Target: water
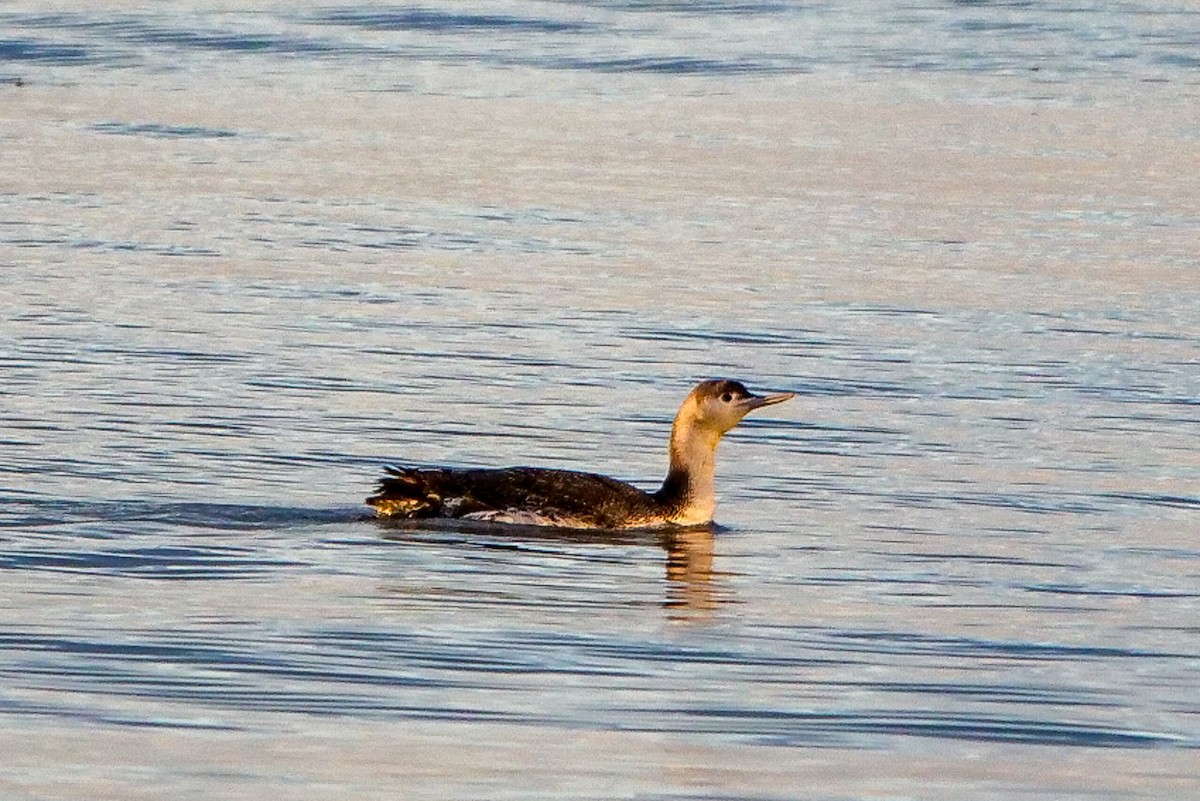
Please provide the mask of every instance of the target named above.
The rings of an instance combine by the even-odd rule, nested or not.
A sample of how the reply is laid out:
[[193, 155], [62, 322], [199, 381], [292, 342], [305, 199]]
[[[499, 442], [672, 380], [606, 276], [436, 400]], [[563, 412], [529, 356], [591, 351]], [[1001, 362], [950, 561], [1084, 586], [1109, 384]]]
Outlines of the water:
[[[0, 14], [0, 566], [0, 734], [3, 798], [1022, 798], [1200, 798], [1200, 525], [1200, 362], [1198, 12], [1185, 4], [1082, 5], [549, 2], [259, 6], [253, 13], [201, 2], [154, 7], [66, 2], [5, 5]], [[693, 381], [718, 374], [800, 395], [747, 421], [721, 446], [717, 534], [560, 536], [378, 526], [361, 505], [383, 463], [536, 464], [597, 470], [653, 485], [662, 472], [669, 419]]]

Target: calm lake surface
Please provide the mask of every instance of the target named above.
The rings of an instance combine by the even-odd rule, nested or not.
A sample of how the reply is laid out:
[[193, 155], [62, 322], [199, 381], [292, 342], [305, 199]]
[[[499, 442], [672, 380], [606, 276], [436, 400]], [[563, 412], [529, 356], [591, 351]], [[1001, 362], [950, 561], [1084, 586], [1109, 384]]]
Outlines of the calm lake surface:
[[[4, 799], [1200, 799], [1200, 13], [1189, 3], [1110, 4], [686, 2], [257, 3], [95, 3], [78, 0], [0, 6], [0, 792]], [[654, 487], [661, 478], [671, 417], [692, 383], [716, 375], [799, 395], [732, 431], [718, 458], [719, 531], [657, 536], [386, 528], [361, 505], [384, 464], [539, 465], [595, 470]]]

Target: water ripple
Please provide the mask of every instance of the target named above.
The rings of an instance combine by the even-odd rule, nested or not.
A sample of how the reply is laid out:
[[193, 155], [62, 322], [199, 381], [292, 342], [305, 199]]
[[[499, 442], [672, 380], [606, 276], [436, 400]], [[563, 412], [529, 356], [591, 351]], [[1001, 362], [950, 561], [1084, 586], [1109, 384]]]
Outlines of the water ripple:
[[350, 25], [379, 30], [416, 30], [427, 32], [452, 34], [467, 31], [510, 33], [580, 33], [595, 32], [596, 26], [587, 22], [481, 13], [457, 13], [427, 8], [394, 8], [386, 10], [342, 9], [327, 12], [318, 17], [321, 21], [338, 25]]
[[144, 136], [151, 138], [208, 139], [223, 139], [238, 136], [236, 132], [199, 126], [190, 126], [170, 125], [159, 123], [130, 123], [111, 121], [92, 124], [89, 128], [98, 133], [115, 135]]
[[1122, 730], [1071, 721], [1008, 717], [997, 715], [962, 716], [900, 710], [858, 714], [844, 712], [833, 714], [806, 712], [755, 711], [716, 709], [686, 710], [685, 714], [694, 718], [696, 731], [747, 736], [757, 742], [795, 746], [836, 746], [851, 742], [859, 735], [913, 736], [917, 737], [1075, 747], [1138, 748], [1185, 745], [1194, 746], [1185, 739], [1161, 733]]
[[[843, 745], [865, 735], [1000, 741], [1073, 747], [1144, 748], [1166, 745], [1198, 746], [1181, 735], [1047, 716], [1046, 705], [1116, 711], [1117, 705], [1097, 692], [1081, 695], [1064, 687], [1001, 686], [976, 684], [838, 681], [818, 683], [834, 694], [866, 689], [888, 696], [959, 696], [989, 703], [1028, 704], [1040, 710], [1036, 717], [980, 711], [949, 713], [935, 709], [892, 708], [823, 710], [790, 708], [788, 702], [770, 709], [706, 700], [710, 691], [704, 684], [694, 687], [694, 697], [670, 716], [662, 706], [627, 706], [623, 699], [665, 682], [672, 685], [704, 667], [768, 673], [763, 688], [792, 686], [796, 672], [827, 663], [829, 657], [782, 659], [748, 651], [678, 650], [629, 639], [613, 641], [559, 634], [521, 635], [514, 632], [459, 636], [379, 630], [318, 630], [264, 641], [261, 632], [234, 637], [184, 631], [139, 637], [73, 639], [26, 630], [0, 631], [0, 645], [16, 657], [19, 669], [3, 671], [7, 683], [21, 690], [70, 684], [95, 706], [57, 709], [57, 714], [102, 715], [107, 698], [141, 698], [167, 704], [166, 718], [188, 722], [188, 708], [387, 718], [493, 721], [565, 726], [590, 725], [522, 696], [523, 676], [582, 678], [605, 689], [614, 699], [595, 708], [592, 725], [648, 732], [690, 732], [778, 745]], [[888, 635], [888, 640], [911, 650], [912, 640]], [[1079, 658], [1068, 649], [1052, 651], [1056, 658]], [[879, 644], [879, 638], [859, 636], [861, 644]], [[429, 693], [437, 693], [444, 703], [430, 703]], [[1005, 646], [1010, 655], [1027, 649]], [[1088, 651], [1094, 659], [1112, 654]]]

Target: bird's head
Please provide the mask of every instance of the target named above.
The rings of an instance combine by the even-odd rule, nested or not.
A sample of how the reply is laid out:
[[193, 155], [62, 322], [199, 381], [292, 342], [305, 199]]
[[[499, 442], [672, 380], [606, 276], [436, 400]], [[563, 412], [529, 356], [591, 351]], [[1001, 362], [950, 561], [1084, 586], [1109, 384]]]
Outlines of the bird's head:
[[739, 381], [724, 379], [714, 379], [702, 382], [695, 387], [684, 402], [676, 419], [685, 418], [691, 425], [711, 430], [718, 438], [738, 424], [748, 413], [762, 407], [783, 402], [792, 398], [794, 392], [760, 395], [753, 394]]

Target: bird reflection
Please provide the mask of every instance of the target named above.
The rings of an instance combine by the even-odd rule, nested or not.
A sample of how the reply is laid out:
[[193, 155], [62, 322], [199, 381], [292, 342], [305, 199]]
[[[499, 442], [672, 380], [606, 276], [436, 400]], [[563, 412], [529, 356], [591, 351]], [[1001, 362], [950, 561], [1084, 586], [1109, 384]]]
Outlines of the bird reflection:
[[667, 553], [666, 563], [667, 595], [664, 606], [676, 613], [685, 613], [689, 616], [708, 616], [719, 604], [721, 597], [713, 572], [714, 532], [712, 527], [673, 530], [663, 535], [662, 544]]
[[[727, 574], [713, 570], [715, 525], [659, 530], [586, 530], [531, 526], [504, 525], [502, 537], [498, 537], [496, 525], [459, 520], [443, 521], [424, 520], [419, 523], [390, 521], [380, 523], [385, 539], [413, 544], [424, 542], [437, 543], [449, 535], [455, 537], [456, 543], [482, 547], [521, 550], [551, 546], [569, 555], [569, 545], [643, 546], [664, 551], [665, 589], [662, 604], [672, 619], [702, 619], [710, 616], [722, 604], [730, 600], [721, 578]], [[465, 544], [457, 538], [466, 537]]]

